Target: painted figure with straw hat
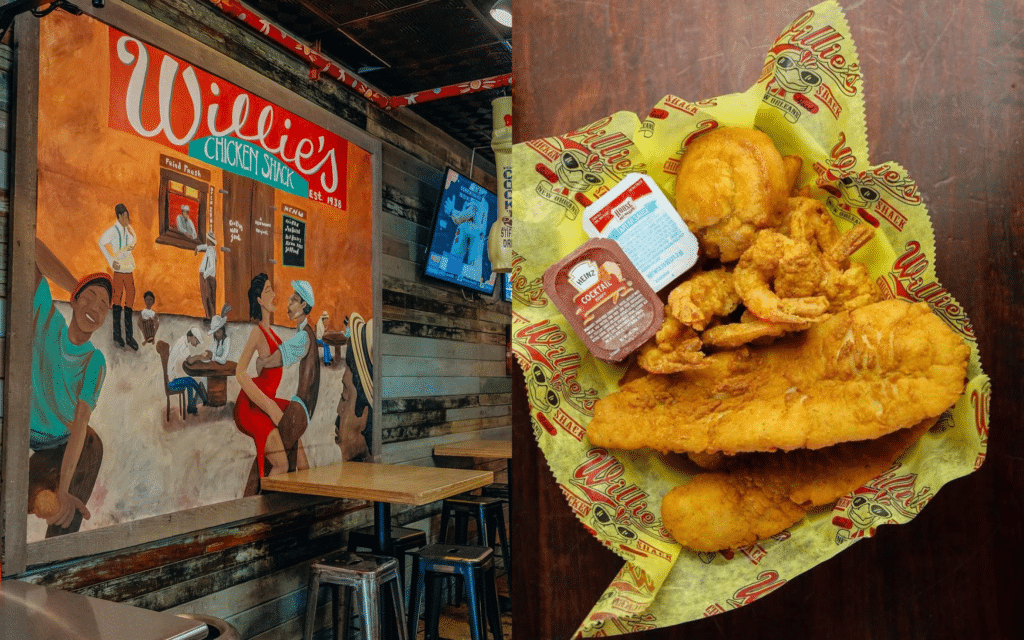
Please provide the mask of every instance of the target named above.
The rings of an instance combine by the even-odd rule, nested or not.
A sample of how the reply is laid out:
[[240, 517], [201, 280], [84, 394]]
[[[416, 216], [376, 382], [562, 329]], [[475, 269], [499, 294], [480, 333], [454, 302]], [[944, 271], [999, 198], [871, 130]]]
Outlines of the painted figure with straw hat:
[[361, 460], [370, 458], [372, 453], [373, 403], [374, 392], [373, 375], [373, 320], [365, 321], [357, 312], [348, 316], [349, 341], [345, 356], [346, 367], [343, 376], [343, 391], [338, 403], [335, 425], [336, 442], [340, 449], [344, 460]]

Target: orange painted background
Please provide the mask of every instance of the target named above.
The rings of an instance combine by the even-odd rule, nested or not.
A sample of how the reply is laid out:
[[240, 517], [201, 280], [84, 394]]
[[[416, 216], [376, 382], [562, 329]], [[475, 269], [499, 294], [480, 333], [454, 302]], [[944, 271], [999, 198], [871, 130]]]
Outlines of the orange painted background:
[[[143, 291], [155, 291], [157, 312], [203, 317], [197, 273], [203, 256], [192, 251], [154, 242], [159, 235], [158, 191], [160, 183], [160, 154], [175, 157], [209, 169], [215, 191], [213, 212], [218, 246], [223, 244], [220, 221], [223, 211], [223, 171], [161, 145], [107, 126], [110, 84], [108, 27], [94, 20], [56, 12], [41, 22], [42, 52], [39, 87], [39, 129], [37, 237], [47, 244], [77, 278], [91, 272], [110, 270], [97, 244], [100, 237], [115, 221], [114, 206], [119, 203], [127, 205], [138, 240], [135, 254], [136, 309], [141, 309]], [[354, 144], [348, 144], [348, 211], [276, 190], [274, 284], [279, 296], [275, 324], [288, 323], [283, 311], [293, 278], [309, 280], [317, 297], [313, 319], [325, 310], [331, 315], [331, 328], [340, 329], [342, 317], [356, 311], [367, 318], [372, 317], [372, 156]], [[285, 203], [307, 212], [305, 268], [282, 266], [281, 220]], [[218, 251], [217, 301], [218, 313], [224, 300], [224, 253]], [[246, 320], [248, 309], [233, 309], [230, 320]], [[55, 288], [54, 299], [67, 299], [67, 293]]]

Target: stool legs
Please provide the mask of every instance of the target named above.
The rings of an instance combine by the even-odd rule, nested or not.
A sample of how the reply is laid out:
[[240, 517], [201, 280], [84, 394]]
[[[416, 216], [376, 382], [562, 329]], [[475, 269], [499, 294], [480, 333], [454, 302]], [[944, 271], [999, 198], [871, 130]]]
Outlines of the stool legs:
[[404, 586], [400, 586], [397, 581], [393, 580], [389, 582], [391, 593], [391, 601], [393, 605], [395, 617], [396, 627], [398, 635], [398, 640], [415, 640], [409, 638], [406, 632], [406, 627], [405, 620], [402, 619], [402, 614], [404, 610], [403, 601], [402, 590]]
[[487, 584], [490, 588], [484, 588], [484, 597], [483, 599], [494, 640], [504, 640], [503, 632], [501, 624], [500, 613], [496, 584], [495, 570], [493, 567], [485, 572], [485, 579]]
[[315, 625], [315, 617], [319, 586], [320, 576], [318, 571], [312, 569], [308, 585], [307, 594], [307, 603], [303, 638], [306, 640], [311, 640], [312, 638]]
[[[359, 607], [362, 618], [362, 624], [367, 640], [382, 640], [382, 631], [386, 623], [383, 614], [394, 619], [396, 632], [386, 634], [389, 639], [408, 640], [401, 585], [396, 560], [374, 556], [360, 556], [356, 554], [346, 554], [341, 556], [314, 562], [309, 579], [304, 626], [304, 640], [311, 640], [316, 624], [316, 614], [320, 584], [327, 583], [334, 587], [332, 602], [334, 629], [339, 640], [346, 635], [348, 624], [346, 612], [352, 611], [352, 591], [359, 591]], [[386, 594], [389, 599], [382, 604], [381, 598]]]
[[[487, 540], [482, 541], [484, 546], [493, 546], [496, 540], [500, 543], [502, 553], [503, 567], [507, 570], [511, 563], [509, 546], [506, 531], [503, 509], [494, 511], [491, 518], [487, 520], [487, 528], [488, 535]], [[498, 532], [495, 536], [495, 528]]]
[[412, 569], [412, 581], [410, 587], [409, 606], [407, 610], [408, 626], [408, 634], [410, 639], [415, 639], [417, 634], [420, 603], [421, 596], [424, 591], [425, 572], [421, 570], [419, 556], [414, 554]]

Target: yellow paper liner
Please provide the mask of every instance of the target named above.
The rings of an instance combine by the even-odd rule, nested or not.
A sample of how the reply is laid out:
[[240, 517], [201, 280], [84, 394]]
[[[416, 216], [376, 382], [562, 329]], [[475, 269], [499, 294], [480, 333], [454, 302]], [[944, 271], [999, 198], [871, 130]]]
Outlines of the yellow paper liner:
[[[860, 68], [848, 25], [839, 5], [830, 1], [816, 5], [797, 18], [773, 43], [757, 83], [745, 92], [693, 102], [666, 95], [644, 119], [623, 111], [564, 135], [517, 144], [513, 150], [514, 191], [513, 348], [526, 377], [531, 416], [536, 437], [558, 485], [583, 526], [627, 562], [576, 632], [578, 637], [606, 636], [672, 625], [728, 611], [764, 597], [794, 577], [875, 532], [878, 525], [908, 523], [945, 483], [976, 470], [986, 457], [989, 381], [982, 371], [973, 329], [963, 309], [939, 283], [934, 270], [935, 248], [931, 223], [916, 184], [896, 162], [869, 165]], [[931, 430], [886, 473], [829, 507], [812, 511], [804, 520], [775, 536], [744, 548], [715, 553], [696, 553], [676, 545], [661, 525], [661, 497], [691, 476], [672, 466], [669, 458], [649, 451], [609, 451], [591, 446], [584, 435], [597, 399], [617, 390], [623, 368], [602, 363], [591, 356], [541, 289], [544, 270], [587, 239], [581, 225], [582, 210], [631, 172], [648, 172], [672, 201], [676, 168], [688, 139], [718, 126], [756, 127], [768, 133], [782, 154], [799, 154], [805, 161], [798, 184], [811, 186], [812, 196], [824, 201], [842, 231], [855, 224], [874, 223], [880, 233], [853, 258], [867, 264], [886, 297], [925, 301], [971, 348], [965, 393]]]

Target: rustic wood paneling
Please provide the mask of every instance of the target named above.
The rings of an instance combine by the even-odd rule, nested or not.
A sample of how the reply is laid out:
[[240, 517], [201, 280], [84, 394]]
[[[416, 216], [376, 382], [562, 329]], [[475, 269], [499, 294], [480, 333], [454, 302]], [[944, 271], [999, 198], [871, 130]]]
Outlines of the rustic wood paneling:
[[[305, 65], [225, 16], [209, 3], [186, 0], [126, 0], [126, 4], [213, 48], [383, 141], [380, 262], [383, 311], [376, 325], [383, 329], [374, 353], [382, 373], [382, 414], [378, 419], [384, 443], [378, 459], [384, 462], [491, 469], [504, 476], [507, 462], [433, 457], [434, 445], [476, 437], [509, 437], [511, 385], [505, 371], [505, 338], [511, 305], [422, 277], [422, 263], [444, 167], [451, 166], [494, 190], [494, 166], [409, 111], [380, 112], [332, 81], [310, 82]], [[227, 619], [246, 638], [265, 640], [293, 639], [301, 635], [309, 564], [314, 557], [343, 545], [350, 530], [373, 522], [368, 503], [322, 499], [295, 499], [294, 508], [280, 507], [289, 497], [276, 496], [271, 507], [255, 507], [239, 521], [211, 527], [205, 517], [153, 519], [141, 524], [120, 550], [57, 563], [31, 564], [19, 578], [153, 609], [201, 612]], [[393, 508], [394, 523], [427, 527], [430, 540], [436, 539], [439, 503], [416, 508]], [[327, 623], [325, 599], [317, 613], [318, 626]], [[0, 254], [5, 257], [10, 235], [4, 225]], [[167, 535], [152, 540], [162, 526]]]

